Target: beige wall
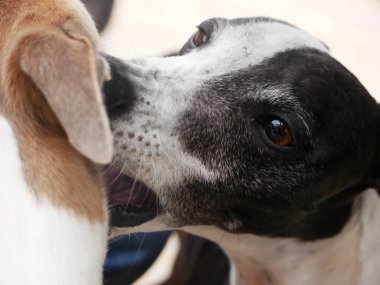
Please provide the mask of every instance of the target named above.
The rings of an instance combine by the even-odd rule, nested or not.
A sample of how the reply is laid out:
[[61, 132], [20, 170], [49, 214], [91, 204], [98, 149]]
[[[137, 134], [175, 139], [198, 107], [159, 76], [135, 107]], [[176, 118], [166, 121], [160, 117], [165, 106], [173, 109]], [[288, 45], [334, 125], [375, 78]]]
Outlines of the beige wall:
[[330, 48], [333, 55], [357, 75], [373, 96], [380, 100], [380, 0], [219, 0], [116, 0], [111, 22], [103, 34], [104, 49], [113, 54], [125, 58], [136, 57], [146, 55], [158, 55], [178, 50], [187, 39], [196, 30], [195, 26], [205, 19], [212, 17], [237, 17], [268, 16], [285, 20], [300, 27], [324, 41]]

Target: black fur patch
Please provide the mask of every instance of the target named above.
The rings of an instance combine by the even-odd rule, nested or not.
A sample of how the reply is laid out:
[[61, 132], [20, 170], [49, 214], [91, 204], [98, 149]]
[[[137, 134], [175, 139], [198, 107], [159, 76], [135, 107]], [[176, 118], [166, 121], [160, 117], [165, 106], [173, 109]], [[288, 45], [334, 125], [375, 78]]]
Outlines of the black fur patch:
[[[185, 181], [181, 187], [165, 191], [165, 209], [182, 224], [198, 224], [215, 225], [228, 231], [273, 236], [287, 236], [310, 240], [334, 235], [342, 229], [350, 215], [352, 201], [356, 195], [352, 189], [364, 189], [370, 182], [367, 177], [378, 142], [378, 106], [355, 77], [329, 55], [315, 50], [306, 49], [283, 52], [259, 65], [209, 81], [200, 88], [191, 108], [184, 113], [178, 123], [177, 130], [181, 142], [188, 152], [200, 159], [207, 167], [221, 174], [219, 180], [213, 183], [195, 180]], [[280, 149], [272, 147], [266, 140], [261, 129], [260, 117], [273, 116], [284, 118], [294, 132], [296, 147], [291, 149]], [[345, 196], [346, 191], [355, 194]], [[341, 203], [341, 196], [346, 202]]]

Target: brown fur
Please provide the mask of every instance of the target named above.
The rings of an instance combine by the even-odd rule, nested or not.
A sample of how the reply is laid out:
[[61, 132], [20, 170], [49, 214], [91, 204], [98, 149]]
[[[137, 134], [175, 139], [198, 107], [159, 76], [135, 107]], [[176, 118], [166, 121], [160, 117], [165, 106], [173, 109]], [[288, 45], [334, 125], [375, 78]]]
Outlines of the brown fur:
[[[91, 33], [86, 25], [81, 24], [87, 20], [60, 0], [5, 0], [0, 2], [0, 76], [1, 80], [0, 93], [0, 113], [10, 122], [16, 137], [27, 183], [38, 198], [47, 198], [56, 206], [71, 209], [75, 214], [97, 222], [104, 222], [106, 218], [102, 185], [97, 167], [74, 148], [68, 139], [66, 125], [62, 126], [60, 110], [68, 106], [56, 106], [49, 101], [65, 96], [77, 95], [74, 91], [80, 80], [85, 82], [87, 90], [86, 94], [90, 94], [95, 85], [93, 78], [96, 68], [94, 53], [94, 40], [98, 35]], [[63, 84], [59, 85], [57, 78], [42, 80], [27, 72], [38, 72], [45, 63], [44, 56], [50, 56], [50, 60], [59, 65], [51, 73], [62, 75]], [[52, 37], [48, 40], [51, 45], [41, 45], [42, 39]], [[49, 97], [45, 97], [46, 90], [57, 92]], [[83, 70], [90, 70], [87, 78], [82, 78]], [[70, 59], [74, 56], [71, 62], [64, 63], [61, 57]], [[42, 46], [41, 51], [36, 47]], [[100, 126], [88, 126], [95, 128]]]

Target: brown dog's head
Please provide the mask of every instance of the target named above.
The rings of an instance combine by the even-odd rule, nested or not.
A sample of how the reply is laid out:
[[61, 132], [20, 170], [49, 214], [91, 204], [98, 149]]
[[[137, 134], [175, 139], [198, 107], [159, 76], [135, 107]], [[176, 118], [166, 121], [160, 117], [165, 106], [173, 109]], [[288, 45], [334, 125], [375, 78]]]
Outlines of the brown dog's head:
[[43, 16], [32, 13], [25, 15], [18, 15], [22, 24], [16, 25], [9, 31], [2, 48], [3, 60], [1, 75], [5, 98], [5, 103], [12, 112], [20, 112], [23, 116], [28, 115], [31, 121], [40, 123], [51, 129], [58, 123], [63, 127], [72, 145], [82, 154], [96, 162], [104, 163], [108, 161], [111, 155], [112, 148], [108, 122], [103, 106], [99, 84], [108, 78], [108, 68], [104, 61], [96, 54], [94, 42], [89, 39], [96, 37], [96, 33], [89, 31], [90, 29], [82, 25], [80, 20], [69, 14], [65, 17], [61, 14], [61, 25], [56, 25], [47, 21]]
[[105, 218], [104, 200], [100, 180], [94, 165], [86, 159], [98, 163], [108, 163], [112, 154], [112, 139], [107, 116], [103, 105], [100, 85], [109, 78], [108, 65], [97, 52], [97, 34], [95, 26], [80, 1], [34, 1], [30, 0], [18, 1], [0, 1], [0, 81], [0, 113], [10, 122], [16, 137], [28, 185], [38, 194], [44, 193], [57, 204], [63, 204], [76, 211], [103, 222]]

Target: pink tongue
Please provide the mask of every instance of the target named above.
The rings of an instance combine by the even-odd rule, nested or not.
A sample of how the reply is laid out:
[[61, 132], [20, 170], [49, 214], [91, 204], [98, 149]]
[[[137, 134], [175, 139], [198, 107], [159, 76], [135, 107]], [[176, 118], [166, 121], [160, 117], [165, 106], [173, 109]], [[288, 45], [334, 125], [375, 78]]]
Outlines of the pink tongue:
[[155, 198], [153, 193], [141, 182], [119, 173], [120, 172], [112, 168], [108, 168], [104, 173], [104, 179], [107, 186], [108, 194], [108, 199], [111, 204], [116, 205], [120, 205], [145, 206], [149, 205], [153, 202]]
[[145, 193], [132, 193], [135, 191], [130, 191], [130, 189], [128, 189], [128, 190], [120, 192], [118, 192], [109, 196], [109, 202], [114, 205], [121, 204], [137, 206], [143, 206], [144, 204], [149, 202], [149, 198], [147, 192], [145, 191], [140, 191]]

